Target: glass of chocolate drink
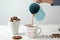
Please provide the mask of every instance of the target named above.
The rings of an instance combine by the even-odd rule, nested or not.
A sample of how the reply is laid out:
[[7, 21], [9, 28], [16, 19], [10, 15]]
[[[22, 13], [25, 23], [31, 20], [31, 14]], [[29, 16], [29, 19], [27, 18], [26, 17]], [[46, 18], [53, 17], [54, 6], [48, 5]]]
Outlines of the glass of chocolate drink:
[[11, 28], [12, 35], [18, 35], [18, 32], [20, 23], [20, 19], [18, 17], [14, 16], [12, 17], [10, 17], [8, 23]]

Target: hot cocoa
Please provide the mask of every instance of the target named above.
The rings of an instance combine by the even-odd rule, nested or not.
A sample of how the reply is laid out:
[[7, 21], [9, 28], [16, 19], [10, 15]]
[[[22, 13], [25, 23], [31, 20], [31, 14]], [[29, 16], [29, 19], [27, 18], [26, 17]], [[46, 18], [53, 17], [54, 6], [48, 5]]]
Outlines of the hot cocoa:
[[24, 26], [29, 27], [36, 27], [31, 24], [27, 24]]
[[9, 27], [11, 27], [12, 36], [13, 35], [18, 35], [19, 28], [20, 24], [20, 19], [18, 17], [14, 16], [12, 16], [11, 18], [10, 16], [8, 23]]

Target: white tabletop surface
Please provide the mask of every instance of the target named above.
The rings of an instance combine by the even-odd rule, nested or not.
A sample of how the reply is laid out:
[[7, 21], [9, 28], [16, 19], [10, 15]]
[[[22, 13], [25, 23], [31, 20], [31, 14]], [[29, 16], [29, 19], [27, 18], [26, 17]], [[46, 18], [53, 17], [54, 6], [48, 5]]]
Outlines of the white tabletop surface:
[[[0, 40], [14, 40], [10, 37], [12, 36], [10, 31], [10, 27], [7, 25], [0, 25]], [[20, 40], [60, 40], [60, 37], [59, 39], [57, 38], [29, 38], [25, 35], [22, 34], [21, 37], [22, 35], [22, 39]], [[21, 25], [21, 30], [23, 30], [24, 32], [24, 30], [23, 27], [22, 29], [23, 25]], [[19, 28], [19, 30], [20, 30], [20, 29]], [[22, 32], [23, 31], [21, 31], [21, 32]]]

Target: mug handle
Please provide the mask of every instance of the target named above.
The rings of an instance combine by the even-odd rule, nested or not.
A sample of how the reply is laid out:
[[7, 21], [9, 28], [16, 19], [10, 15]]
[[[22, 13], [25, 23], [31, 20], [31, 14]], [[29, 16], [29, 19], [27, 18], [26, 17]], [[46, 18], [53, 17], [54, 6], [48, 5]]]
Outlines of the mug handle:
[[[37, 26], [36, 33], [38, 36], [41, 32], [41, 28], [39, 27], [38, 28]], [[39, 29], [39, 33], [38, 31]]]

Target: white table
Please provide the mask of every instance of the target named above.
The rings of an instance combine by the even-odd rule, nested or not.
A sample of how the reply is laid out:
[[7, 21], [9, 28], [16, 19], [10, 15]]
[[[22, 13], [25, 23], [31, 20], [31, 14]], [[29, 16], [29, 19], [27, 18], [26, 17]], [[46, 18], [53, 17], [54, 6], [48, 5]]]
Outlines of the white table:
[[[0, 25], [0, 40], [13, 40], [11, 37], [10, 27], [6, 25]], [[25, 35], [22, 35], [23, 38], [20, 40], [60, 40], [60, 37], [59, 39], [57, 38], [29, 38]], [[19, 30], [21, 31], [18, 32], [23, 32], [20, 30], [23, 30], [24, 31], [23, 25], [21, 25]]]

